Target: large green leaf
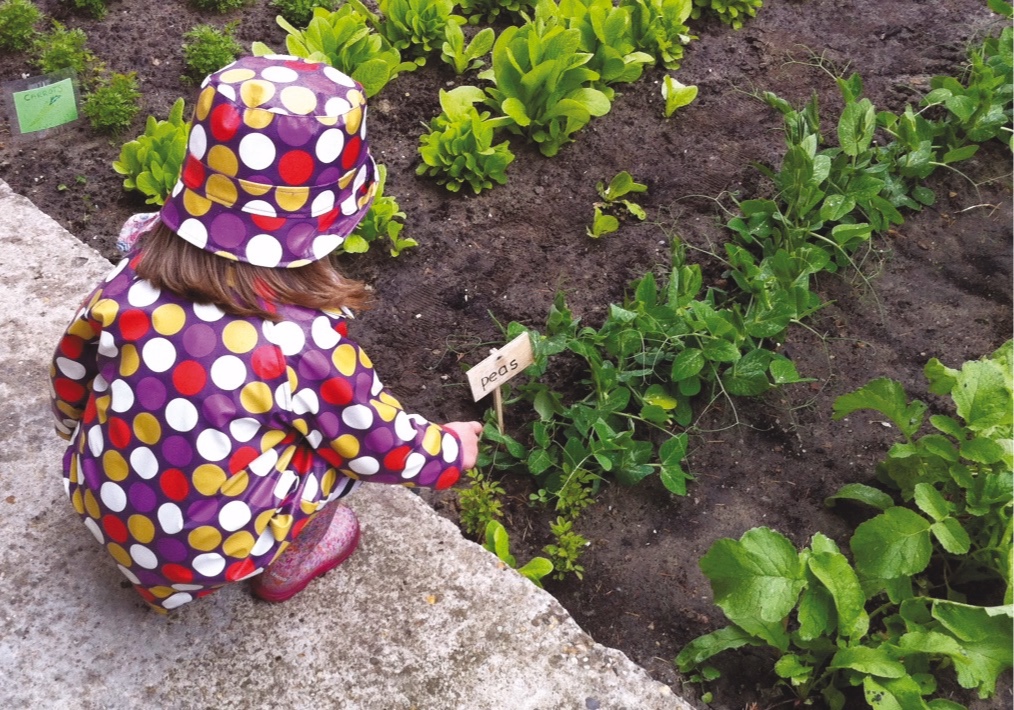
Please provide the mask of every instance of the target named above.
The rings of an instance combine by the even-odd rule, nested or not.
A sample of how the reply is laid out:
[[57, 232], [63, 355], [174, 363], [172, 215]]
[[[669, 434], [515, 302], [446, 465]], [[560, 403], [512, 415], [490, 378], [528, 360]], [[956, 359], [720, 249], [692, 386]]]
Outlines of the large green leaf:
[[998, 676], [1014, 665], [1014, 630], [1011, 618], [1014, 612], [1010, 606], [989, 608], [979, 607], [942, 600], [935, 600], [932, 607], [932, 616], [961, 643], [962, 653], [952, 657], [961, 687], [977, 689], [981, 698], [989, 697], [994, 691]]
[[715, 602], [735, 624], [783, 649], [787, 642], [781, 624], [794, 607], [805, 580], [804, 565], [792, 543], [778, 532], [762, 527], [746, 531], [739, 541], [724, 539], [717, 541], [700, 561], [700, 567], [711, 582]]
[[881, 579], [893, 579], [912, 576], [923, 571], [928, 564], [932, 551], [929, 522], [915, 512], [903, 507], [892, 507], [874, 518], [859, 525], [850, 541], [858, 572], [865, 577]]
[[821, 552], [812, 554], [807, 562], [809, 569], [831, 593], [837, 613], [839, 633], [851, 639], [863, 638], [869, 629], [869, 618], [864, 608], [866, 600], [857, 575], [845, 557], [841, 553]]

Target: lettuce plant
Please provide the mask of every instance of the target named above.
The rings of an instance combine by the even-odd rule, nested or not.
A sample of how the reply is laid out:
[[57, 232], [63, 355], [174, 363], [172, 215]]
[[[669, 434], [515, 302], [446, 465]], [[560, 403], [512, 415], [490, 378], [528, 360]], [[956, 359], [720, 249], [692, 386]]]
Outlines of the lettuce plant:
[[691, 14], [692, 19], [698, 19], [706, 12], [715, 15], [724, 23], [737, 30], [741, 28], [745, 20], [756, 15], [757, 9], [763, 5], [763, 0], [693, 0], [694, 7]]
[[[333, 12], [318, 7], [305, 30], [299, 30], [280, 16], [276, 22], [287, 32], [286, 43], [288, 53], [302, 58], [325, 62], [347, 74], [363, 85], [367, 97], [373, 96], [401, 72], [414, 70], [417, 64], [401, 61], [401, 53], [385, 38], [371, 29], [369, 19], [348, 4]], [[265, 43], [255, 42], [252, 47], [253, 53], [258, 56], [275, 53]]]
[[519, 21], [523, 18], [523, 14], [531, 9], [535, 4], [534, 0], [460, 0], [459, 4], [461, 12], [467, 19], [469, 24], [477, 24], [481, 22], [494, 22], [502, 13], [509, 21]]
[[661, 92], [665, 101], [664, 114], [666, 118], [671, 117], [676, 110], [693, 102], [698, 93], [698, 88], [696, 85], [686, 86], [671, 76], [667, 74], [663, 79]]
[[148, 117], [144, 134], [122, 146], [119, 158], [112, 166], [115, 171], [124, 177], [124, 189], [141, 191], [146, 197], [146, 204], [162, 205], [176, 183], [186, 154], [189, 126], [184, 119], [184, 101], [181, 97], [174, 104], [166, 121], [157, 120], [152, 116]]
[[482, 73], [479, 77], [493, 80], [496, 85], [487, 89], [487, 104], [510, 119], [508, 130], [525, 136], [537, 143], [541, 152], [548, 157], [555, 155], [564, 144], [572, 140], [572, 135], [590, 121], [592, 117], [606, 114], [611, 106], [609, 98], [601, 91], [591, 87], [600, 78], [598, 73], [586, 67], [593, 55], [579, 50], [581, 39], [580, 30], [563, 28], [555, 18], [549, 20], [537, 19], [520, 27], [512, 26], [505, 29], [494, 44], [491, 69]]
[[697, 37], [691, 35], [686, 22], [693, 10], [693, 0], [620, 0], [619, 6], [629, 9], [632, 25], [632, 34], [635, 48], [653, 56], [657, 63], [668, 69], [678, 69], [684, 53], [684, 46]]
[[423, 162], [417, 169], [417, 174], [435, 176], [438, 182], [454, 193], [467, 183], [476, 195], [496, 183], [502, 184], [506, 182], [505, 168], [515, 159], [507, 141], [493, 146], [494, 128], [506, 119], [489, 119], [489, 112], [479, 113], [473, 104], [484, 99], [483, 90], [473, 86], [461, 86], [450, 91], [440, 90], [439, 97], [442, 112], [429, 123], [429, 131], [420, 138], [419, 152]]
[[444, 36], [445, 40], [441, 46], [441, 59], [453, 68], [456, 74], [460, 75], [467, 71], [481, 68], [484, 63], [482, 59], [489, 52], [493, 45], [495, 36], [494, 30], [488, 27], [477, 32], [466, 46], [464, 33], [459, 23], [452, 22], [447, 24]]
[[614, 6], [612, 0], [551, 0], [539, 0], [536, 10], [536, 17], [547, 21], [554, 17], [562, 27], [577, 30], [580, 34], [579, 51], [592, 54], [586, 66], [600, 76], [595, 85], [612, 100], [613, 91], [607, 87], [612, 84], [633, 82], [639, 78], [645, 65], [654, 64], [654, 56], [635, 50], [630, 13], [628, 8]]
[[415, 58], [415, 62], [420, 65], [425, 65], [425, 56], [439, 47], [445, 35], [445, 29], [450, 24], [465, 24], [465, 18], [454, 14], [455, 0], [378, 0], [378, 7], [383, 16], [383, 19], [374, 14], [359, 0], [349, 0], [350, 4], [362, 15], [368, 18], [375, 29], [389, 41], [393, 47]]
[[392, 196], [384, 194], [387, 175], [386, 165], [378, 164], [377, 189], [372, 205], [354, 232], [346, 238], [336, 253], [363, 253], [369, 250], [371, 244], [382, 238], [386, 237], [389, 243], [389, 249], [391, 257], [398, 257], [403, 249], [418, 246], [414, 239], [400, 237], [400, 233], [404, 226], [403, 221], [406, 215], [400, 208], [396, 199]]
[[70, 4], [75, 8], [96, 19], [103, 19], [107, 12], [107, 5], [106, 0], [70, 0]]

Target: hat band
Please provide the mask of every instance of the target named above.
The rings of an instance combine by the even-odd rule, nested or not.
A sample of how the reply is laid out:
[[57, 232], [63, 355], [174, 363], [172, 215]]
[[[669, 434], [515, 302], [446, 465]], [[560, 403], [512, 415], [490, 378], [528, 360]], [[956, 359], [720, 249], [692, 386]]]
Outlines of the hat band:
[[191, 156], [192, 163], [198, 163], [202, 174], [197, 180], [193, 170], [184, 170], [181, 181], [188, 194], [184, 195], [185, 200], [194, 202], [198, 213], [203, 212], [201, 204], [214, 203], [249, 214], [271, 218], [302, 219], [319, 217], [330, 212], [347, 200], [357, 201], [356, 193], [376, 175], [375, 163], [369, 154], [365, 153], [366, 160], [342, 174], [336, 181], [320, 185], [277, 185], [233, 177], [216, 170], [203, 161], [198, 161]]

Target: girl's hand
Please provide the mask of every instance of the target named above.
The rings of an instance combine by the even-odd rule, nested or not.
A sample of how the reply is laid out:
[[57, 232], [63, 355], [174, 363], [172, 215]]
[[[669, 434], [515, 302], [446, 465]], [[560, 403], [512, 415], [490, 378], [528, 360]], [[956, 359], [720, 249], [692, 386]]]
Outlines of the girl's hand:
[[478, 453], [478, 441], [483, 429], [483, 425], [477, 421], [451, 422], [444, 424], [443, 428], [450, 430], [457, 435], [461, 442], [462, 454], [462, 471], [475, 467]]

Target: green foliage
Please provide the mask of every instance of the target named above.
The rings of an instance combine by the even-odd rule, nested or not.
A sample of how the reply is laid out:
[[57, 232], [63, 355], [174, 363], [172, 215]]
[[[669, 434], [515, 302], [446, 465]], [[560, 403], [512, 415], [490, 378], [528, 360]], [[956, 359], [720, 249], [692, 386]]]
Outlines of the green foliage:
[[602, 181], [598, 182], [596, 188], [602, 200], [594, 204], [594, 214], [592, 226], [587, 229], [587, 234], [594, 238], [616, 231], [619, 227], [621, 221], [613, 213], [621, 210], [641, 220], [645, 220], [646, 214], [641, 206], [634, 202], [623, 198], [631, 193], [646, 192], [647, 186], [643, 184], [635, 182], [630, 174], [625, 170], [613, 177], [607, 187]]
[[1004, 27], [998, 38], [988, 38], [969, 52], [969, 66], [966, 85], [956, 78], [947, 76], [935, 76], [930, 83], [932, 90], [923, 100], [923, 106], [943, 106], [949, 114], [942, 140], [945, 147], [951, 152], [960, 150], [968, 143], [982, 143], [996, 137], [1012, 145], [1011, 123], [1014, 100], [1012, 45], [1014, 41], [1014, 31], [1009, 25]]
[[698, 88], [696, 85], [686, 86], [668, 74], [663, 79], [661, 92], [665, 103], [664, 114], [666, 118], [670, 118], [677, 109], [688, 105], [694, 101], [698, 93]]
[[534, 0], [460, 0], [459, 5], [462, 13], [467, 19], [469, 24], [476, 24], [483, 21], [493, 23], [502, 13], [508, 21], [516, 22], [523, 20], [523, 14], [534, 7]]
[[81, 77], [94, 67], [95, 57], [86, 47], [87, 37], [83, 30], [76, 28], [69, 30], [59, 22], [53, 21], [53, 30], [37, 38], [35, 49], [36, 58], [34, 62], [44, 73], [51, 73], [66, 69], [72, 70]]
[[461, 86], [450, 91], [440, 90], [439, 99], [443, 112], [429, 122], [429, 131], [421, 136], [419, 150], [423, 163], [418, 166], [417, 173], [435, 176], [438, 182], [454, 193], [467, 183], [476, 194], [493, 186], [494, 182], [503, 184], [507, 181], [505, 169], [515, 159], [507, 141], [493, 146], [494, 127], [504, 119], [489, 119], [489, 112], [479, 113], [473, 105], [484, 97], [483, 90], [473, 86]]
[[[508, 340], [527, 330], [532, 340], [535, 364], [525, 373], [533, 380], [516, 386], [519, 398], [531, 403], [538, 415], [524, 444], [505, 435], [487, 432], [491, 442], [502, 444], [504, 455], [497, 464], [504, 467], [524, 465], [551, 497], [558, 494], [575, 477], [597, 484], [599, 478], [609, 477], [630, 486], [655, 473], [672, 494], [686, 495], [686, 482], [692, 478], [682, 467], [688, 444], [687, 433], [673, 434], [675, 427], [688, 427], [692, 420], [691, 398], [706, 390], [737, 396], [757, 395], [779, 385], [802, 381], [790, 360], [762, 346], [765, 337], [777, 337], [790, 319], [777, 317], [757, 306], [717, 302], [718, 294], [710, 291], [702, 296], [701, 267], [684, 263], [682, 252], [677, 250], [668, 280], [660, 283], [652, 273], [633, 283], [624, 305], [611, 304], [601, 328], [579, 327], [560, 293], [555, 300], [543, 334], [512, 322], [507, 329]], [[569, 400], [538, 380], [547, 372], [551, 357], [566, 351], [579, 359], [577, 395]]]
[[271, 0], [269, 5], [277, 10], [286, 21], [297, 27], [305, 27], [310, 21], [316, 8], [322, 8], [326, 11], [333, 11], [338, 0]]
[[242, 8], [247, 4], [248, 0], [190, 0], [190, 4], [198, 10], [206, 11], [210, 11], [222, 14]]
[[233, 31], [239, 21], [227, 24], [222, 30], [207, 24], [198, 25], [184, 34], [183, 52], [184, 64], [190, 77], [199, 80], [228, 65], [243, 53], [243, 47], [233, 38]]
[[[350, 76], [364, 86], [367, 98], [375, 95], [402, 71], [411, 71], [417, 67], [413, 62], [401, 63], [401, 53], [388, 40], [371, 29], [369, 19], [349, 4], [345, 4], [338, 11], [330, 12], [323, 8], [315, 8], [312, 19], [304, 30], [297, 29], [280, 16], [276, 22], [287, 32], [286, 45], [289, 54], [315, 61], [325, 62]], [[266, 44], [253, 43], [252, 52], [258, 56], [275, 53]]]
[[471, 484], [466, 488], [460, 489], [458, 493], [458, 501], [460, 509], [459, 520], [461, 526], [468, 534], [477, 535], [489, 529], [489, 524], [502, 518], [503, 514], [501, 496], [505, 495], [505, 490], [498, 482], [489, 478], [478, 469], [472, 469], [465, 473]]
[[107, 12], [107, 0], [67, 0], [68, 3], [77, 10], [81, 11], [96, 19], [100, 19], [104, 18]]
[[548, 21], [538, 19], [520, 27], [512, 26], [505, 29], [497, 39], [493, 47], [492, 68], [481, 74], [480, 78], [493, 79], [496, 85], [487, 89], [489, 106], [509, 117], [508, 129], [538, 143], [540, 151], [547, 156], [554, 156], [564, 144], [572, 140], [571, 136], [590, 121], [592, 117], [604, 115], [611, 108], [607, 95], [591, 86], [600, 78], [598, 74], [585, 66], [593, 56], [589, 53], [579, 51], [581, 40], [580, 30], [563, 28], [554, 18]]
[[425, 64], [425, 56], [438, 48], [444, 39], [446, 27], [450, 24], [465, 24], [465, 18], [454, 14], [455, 0], [378, 0], [377, 4], [384, 18], [382, 19], [370, 12], [360, 0], [347, 0], [360, 14], [369, 19], [374, 28], [390, 42], [392, 46], [415, 58], [415, 62], [420, 66]]
[[456, 74], [460, 75], [467, 71], [481, 68], [484, 63], [482, 58], [490, 52], [494, 42], [495, 34], [492, 28], [485, 28], [476, 33], [466, 47], [464, 33], [459, 23], [451, 22], [445, 28], [445, 40], [441, 47], [441, 59], [453, 68]]
[[149, 115], [144, 134], [122, 146], [119, 159], [111, 165], [117, 173], [125, 176], [123, 184], [125, 189], [138, 191], [147, 196], [146, 204], [162, 205], [177, 182], [186, 153], [189, 126], [184, 119], [184, 102], [181, 97], [174, 104], [166, 121], [160, 121]]
[[[950, 598], [957, 598], [957, 588], [982, 579], [998, 579], [1006, 585], [1005, 603], [1011, 603], [1011, 507], [1014, 496], [1014, 426], [1011, 413], [1012, 393], [1012, 344], [1011, 340], [989, 357], [964, 363], [960, 370], [951, 369], [933, 358], [924, 369], [933, 394], [951, 396], [956, 416], [936, 415], [928, 418], [934, 432], [915, 438], [926, 422], [927, 405], [918, 400], [909, 401], [900, 383], [882, 377], [834, 402], [836, 420], [862, 409], [875, 410], [892, 421], [906, 440], [892, 446], [887, 459], [878, 466], [878, 479], [896, 491], [903, 504], [914, 505], [918, 512], [895, 506], [891, 496], [870, 500], [871, 493], [859, 487], [838, 493], [833, 500], [850, 499], [873, 505], [884, 512], [860, 526], [863, 541], [883, 534], [895, 525], [892, 516], [908, 515], [910, 529], [904, 552], [916, 568], [932, 554], [935, 541], [947, 569], [945, 580]], [[874, 562], [868, 561], [865, 544], [857, 554], [857, 565], [868, 572]], [[869, 575], [887, 580], [883, 574]]]
[[99, 82], [95, 90], [86, 96], [82, 109], [84, 114], [88, 117], [93, 128], [100, 132], [117, 134], [129, 128], [140, 109], [139, 102], [141, 95], [139, 91], [135, 73], [125, 74], [115, 73]]
[[641, 75], [645, 65], [654, 64], [655, 59], [652, 55], [636, 51], [630, 9], [625, 7], [616, 7], [611, 0], [539, 0], [536, 9], [536, 18], [546, 21], [555, 20], [560, 26], [579, 31], [581, 40], [577, 50], [592, 55], [585, 66], [597, 74], [598, 78], [593, 85], [600, 90], [612, 101], [613, 93], [610, 84], [635, 82]]
[[518, 569], [517, 563], [509, 548], [510, 543], [508, 534], [502, 523], [490, 520], [485, 529], [486, 540], [483, 546], [489, 551], [494, 553], [502, 562], [515, 569], [538, 587], [542, 588], [542, 578], [553, 572], [553, 563], [548, 559], [541, 557], [535, 557]]
[[365, 253], [376, 240], [386, 238], [389, 244], [389, 252], [392, 257], [398, 257], [402, 250], [418, 245], [414, 239], [400, 237], [404, 224], [405, 213], [401, 210], [395, 197], [384, 194], [387, 175], [386, 166], [378, 164], [377, 189], [372, 205], [353, 233], [346, 238], [335, 253]]
[[723, 23], [730, 25], [735, 31], [741, 28], [746, 19], [755, 16], [757, 11], [763, 4], [762, 0], [693, 0], [694, 5], [691, 17], [697, 20], [704, 13], [716, 15]]
[[589, 541], [579, 534], [573, 531], [573, 520], [562, 517], [558, 517], [555, 523], [551, 524], [551, 532], [555, 538], [555, 542], [547, 545], [542, 550], [549, 555], [549, 559], [552, 564], [554, 579], [562, 580], [569, 573], [573, 574], [579, 579], [583, 579], [584, 567], [576, 563]]
[[635, 48], [652, 56], [658, 64], [672, 70], [678, 69], [684, 53], [684, 47], [697, 37], [690, 34], [689, 28], [685, 23], [690, 16], [693, 8], [693, 0], [620, 0], [619, 6], [630, 10], [632, 33]]
[[22, 51], [31, 47], [37, 34], [35, 26], [42, 18], [42, 13], [31, 0], [5, 0], [0, 6], [0, 49], [11, 51]]
[[[890, 419], [904, 438], [878, 468], [878, 478], [895, 491], [893, 495], [864, 484], [848, 484], [828, 501], [850, 500], [871, 506], [881, 512], [857, 527], [849, 543], [854, 563], [841, 554], [834, 542], [819, 533], [799, 553], [788, 539], [768, 528], [749, 529], [739, 540], [718, 540], [699, 563], [711, 583], [715, 601], [733, 625], [691, 641], [675, 659], [682, 672], [689, 672], [717, 653], [747, 645], [772, 647], [778, 654], [774, 672], [807, 704], [818, 694], [832, 710], [844, 708], [843, 688], [862, 685], [869, 705], [875, 708], [961, 708], [951, 701], [923, 700], [937, 689], [934, 674], [953, 666], [960, 686], [977, 690], [980, 698], [992, 696], [998, 676], [1014, 665], [1012, 622], [1011, 552], [1014, 443], [1011, 406], [1014, 401], [1014, 346], [1010, 340], [990, 356], [951, 370], [933, 358], [925, 368], [932, 393], [952, 397], [955, 416], [940, 414], [928, 418], [935, 432], [916, 438], [924, 426], [928, 407], [917, 400], [910, 402], [900, 384], [882, 377], [834, 402], [836, 420], [861, 410], [873, 410]], [[1003, 588], [1003, 607], [968, 604], [963, 591], [974, 590], [978, 599], [986, 598], [991, 588]]]

